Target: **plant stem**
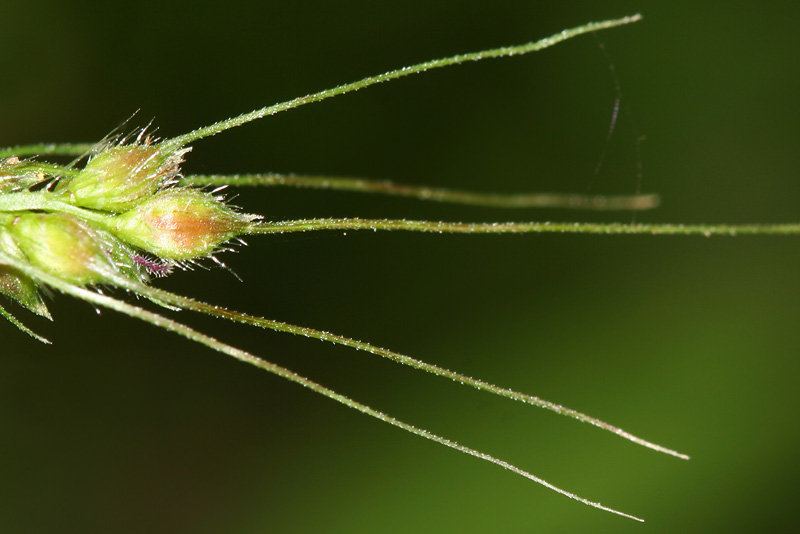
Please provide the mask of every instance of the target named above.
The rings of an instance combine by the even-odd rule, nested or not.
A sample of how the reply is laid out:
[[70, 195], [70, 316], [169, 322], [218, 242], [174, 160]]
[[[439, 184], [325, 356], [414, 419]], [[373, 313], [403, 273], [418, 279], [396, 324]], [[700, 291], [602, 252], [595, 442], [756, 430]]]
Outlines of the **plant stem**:
[[54, 277], [41, 270], [17, 261], [0, 250], [0, 264], [10, 265], [54, 288], [72, 296], [102, 307], [108, 308], [178, 334], [212, 349], [301, 385], [313, 391], [372, 417], [428, 440], [494, 464], [572, 499], [592, 507], [641, 522], [641, 518], [604, 506], [557, 487], [547, 481], [498, 458], [468, 447], [423, 429], [404, 422], [340, 394], [290, 370], [267, 361], [246, 351], [236, 348], [178, 322], [158, 314], [99, 293], [94, 292]]
[[43, 144], [23, 145], [13, 147], [9, 147], [0, 149], [0, 158], [15, 156], [21, 157], [26, 156], [59, 155], [76, 156], [86, 154], [93, 150], [97, 145], [94, 143], [68, 144], [42, 143]]
[[660, 198], [655, 194], [614, 196], [544, 193], [503, 194], [485, 193], [419, 186], [395, 183], [387, 180], [372, 180], [360, 178], [293, 175], [268, 173], [245, 175], [190, 175], [181, 180], [181, 184], [197, 186], [281, 186], [376, 193], [440, 202], [499, 208], [562, 208], [586, 210], [644, 210], [656, 207]]
[[0, 195], [0, 216], [10, 212], [37, 210], [52, 212], [61, 212], [74, 215], [86, 221], [98, 224], [106, 228], [113, 228], [113, 215], [98, 211], [77, 207], [61, 201], [54, 197], [53, 193], [46, 190], [32, 192], [24, 191], [4, 194]]
[[644, 447], [682, 459], [688, 460], [689, 456], [648, 441], [627, 432], [620, 428], [580, 412], [542, 399], [538, 397], [494, 385], [387, 349], [332, 333], [254, 316], [230, 310], [133, 281], [119, 281], [120, 285], [131, 291], [142, 295], [158, 303], [171, 305], [181, 309], [192, 310], [212, 316], [276, 331], [289, 333], [349, 347], [376, 355], [474, 388], [516, 401], [540, 407], [578, 420], [605, 430]]
[[698, 235], [709, 236], [716, 235], [800, 235], [800, 223], [776, 224], [726, 225], [641, 224], [595, 223], [512, 222], [500, 223], [468, 223], [433, 221], [372, 219], [344, 218], [340, 219], [324, 218], [261, 223], [254, 224], [247, 229], [248, 234], [268, 234], [325, 230], [367, 230], [406, 231], [432, 233], [499, 234], [520, 233], [569, 233], [604, 234]]
[[485, 59], [520, 55], [538, 51], [583, 34], [598, 31], [632, 23], [641, 20], [641, 14], [621, 18], [590, 23], [570, 29], [564, 30], [547, 38], [521, 45], [496, 48], [472, 53], [460, 54], [453, 56], [424, 62], [360, 80], [269, 106], [206, 126], [168, 140], [163, 141], [163, 144], [176, 148], [261, 118], [304, 105], [361, 89], [376, 84], [437, 68]]

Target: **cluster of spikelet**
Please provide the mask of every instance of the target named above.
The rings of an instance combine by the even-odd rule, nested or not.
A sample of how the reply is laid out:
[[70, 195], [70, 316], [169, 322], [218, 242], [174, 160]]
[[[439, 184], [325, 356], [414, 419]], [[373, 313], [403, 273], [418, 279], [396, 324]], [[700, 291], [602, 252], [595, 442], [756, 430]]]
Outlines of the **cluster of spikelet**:
[[[258, 217], [241, 213], [226, 205], [219, 196], [196, 188], [177, 185], [183, 156], [189, 149], [151, 141], [140, 137], [135, 143], [102, 144], [81, 169], [62, 167], [11, 157], [0, 161], [0, 194], [7, 199], [20, 198], [22, 210], [0, 212], [0, 249], [17, 260], [41, 270], [67, 283], [83, 286], [100, 284], [119, 285], [123, 279], [146, 283], [150, 274], [163, 274], [173, 265], [208, 256], [228, 240], [243, 233]], [[36, 314], [50, 317], [40, 293], [41, 282], [11, 266], [0, 264], [0, 291]]]
[[[191, 185], [288, 185], [382, 193], [473, 205], [516, 208], [541, 206], [592, 209], [651, 209], [658, 201], [651, 195], [592, 198], [583, 196], [543, 194], [506, 195], [478, 194], [355, 179], [262, 175], [182, 178], [180, 167], [189, 144], [254, 120], [383, 82], [441, 67], [490, 58], [525, 54], [540, 50], [579, 35], [627, 24], [640, 20], [639, 15], [586, 24], [531, 43], [432, 60], [301, 97], [218, 122], [171, 139], [155, 141], [141, 133], [134, 141], [106, 142], [91, 148], [85, 145], [39, 145], [0, 150], [0, 291], [32, 312], [49, 318], [40, 290], [46, 286], [104, 308], [111, 309], [181, 335], [207, 347], [273, 373], [395, 427], [498, 466], [584, 504], [634, 519], [638, 518], [579, 497], [505, 461], [404, 422], [248, 352], [225, 343], [166, 316], [96, 291], [99, 286], [122, 288], [168, 308], [189, 310], [244, 324], [300, 335], [357, 349], [496, 395], [542, 408], [594, 425], [639, 445], [680, 458], [688, 456], [644, 440], [600, 420], [531, 395], [496, 386], [393, 351], [339, 335], [228, 310], [148, 285], [149, 276], [167, 273], [171, 267], [210, 256], [230, 240], [242, 235], [321, 230], [395, 230], [444, 233], [504, 233], [549, 232], [724, 234], [743, 233], [800, 233], [800, 225], [732, 227], [550, 223], [454, 223], [435, 221], [344, 219], [314, 219], [264, 223], [225, 204], [219, 196]], [[86, 164], [56, 165], [22, 157], [46, 154], [76, 155]], [[1, 307], [0, 314], [26, 333], [46, 342]]]

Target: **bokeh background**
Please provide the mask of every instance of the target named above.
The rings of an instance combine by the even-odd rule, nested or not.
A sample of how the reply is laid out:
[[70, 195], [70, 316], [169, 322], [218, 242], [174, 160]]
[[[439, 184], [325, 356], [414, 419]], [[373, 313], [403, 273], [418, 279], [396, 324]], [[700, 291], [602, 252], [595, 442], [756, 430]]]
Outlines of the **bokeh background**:
[[[349, 335], [581, 410], [693, 456], [689, 463], [653, 453], [583, 424], [484, 394], [344, 348], [183, 314], [180, 319], [401, 418], [511, 461], [568, 490], [646, 518], [643, 525], [588, 508], [495, 467], [386, 426], [277, 378], [137, 321], [56, 294], [49, 300], [55, 323], [22, 316], [55, 344], [43, 347], [6, 324], [0, 334], [0, 531], [9, 533], [520, 532], [742, 532], [785, 530], [797, 521], [798, 376], [800, 291], [797, 281], [800, 241], [792, 237], [707, 238], [544, 235], [488, 237], [358, 233], [260, 237], [225, 260], [244, 282], [218, 268], [177, 273], [159, 286], [252, 313]], [[636, 25], [583, 37], [531, 56], [491, 61], [431, 72], [275, 116], [196, 144], [184, 170], [195, 173], [289, 172], [374, 177], [418, 184], [501, 192], [532, 191], [631, 193], [637, 189], [636, 166], [642, 164], [641, 190], [662, 195], [662, 207], [636, 216], [640, 222], [723, 223], [800, 221], [799, 6], [788, 3], [743, 2], [527, 1], [486, 3], [468, 0], [289, 2], [231, 0], [222, 4], [141, 0], [129, 3], [5, 0], [1, 7], [0, 145], [99, 140], [138, 110], [130, 125], [155, 124], [162, 136], [172, 136], [225, 117], [425, 59], [533, 40], [582, 23], [640, 12], [646, 18]], [[521, 220], [632, 221], [629, 213], [508, 212], [332, 192], [271, 189], [240, 191], [234, 203], [272, 219], [336, 216], [397, 217], [476, 221]], [[616, 92], [610, 66], [618, 76], [625, 106], [601, 172], [592, 174], [604, 145]]]

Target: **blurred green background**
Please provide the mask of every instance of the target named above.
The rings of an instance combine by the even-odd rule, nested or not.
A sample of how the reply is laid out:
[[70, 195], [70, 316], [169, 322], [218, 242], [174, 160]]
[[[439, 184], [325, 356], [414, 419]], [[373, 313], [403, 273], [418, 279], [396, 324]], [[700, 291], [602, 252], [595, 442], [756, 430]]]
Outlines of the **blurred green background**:
[[[646, 518], [642, 525], [591, 509], [490, 465], [391, 428], [284, 381], [149, 326], [59, 295], [49, 299], [55, 323], [22, 316], [55, 344], [43, 347], [8, 326], [0, 326], [0, 531], [9, 533], [514, 532], [778, 532], [796, 524], [798, 370], [800, 293], [797, 237], [709, 238], [542, 235], [491, 237], [347, 233], [251, 238], [250, 246], [223, 258], [245, 282], [218, 268], [177, 273], [158, 285], [248, 312], [350, 335], [589, 413], [693, 457], [688, 463], [644, 450], [595, 428], [459, 386], [345, 348], [181, 314], [180, 319], [401, 418], [515, 463], [570, 491]], [[643, 166], [642, 190], [662, 194], [662, 207], [636, 216], [640, 222], [727, 223], [798, 222], [800, 215], [798, 85], [800, 4], [753, 2], [518, 1], [282, 2], [232, 0], [224, 3], [141, 1], [126, 3], [7, 0], [2, 3], [0, 145], [98, 140], [137, 111], [131, 125], [153, 124], [167, 137], [254, 108], [434, 57], [533, 40], [585, 22], [642, 12], [643, 22], [599, 35], [583, 37], [531, 56], [478, 63], [419, 75], [276, 116], [197, 143], [184, 169], [192, 173], [288, 172], [359, 176], [483, 191], [634, 192], [638, 160]], [[631, 215], [463, 208], [343, 193], [271, 189], [240, 191], [234, 203], [272, 219], [336, 216], [397, 217], [457, 220], [566, 220], [631, 222]], [[592, 175], [605, 141], [615, 93], [610, 64], [619, 76], [625, 108], [599, 175]], [[638, 159], [636, 136], [646, 136]]]

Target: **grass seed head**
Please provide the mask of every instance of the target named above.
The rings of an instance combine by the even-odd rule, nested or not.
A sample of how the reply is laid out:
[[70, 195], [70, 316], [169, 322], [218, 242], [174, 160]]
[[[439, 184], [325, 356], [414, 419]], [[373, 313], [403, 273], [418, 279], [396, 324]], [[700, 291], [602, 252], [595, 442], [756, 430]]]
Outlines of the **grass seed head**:
[[[94, 155], [83, 168], [42, 163], [13, 156], [35, 156], [40, 148], [55, 154], [86, 156], [87, 145], [48, 147], [41, 145], [0, 150], [0, 194], [0, 291], [38, 314], [48, 316], [37, 290], [45, 285], [93, 304], [120, 312], [184, 336], [212, 349], [281, 376], [372, 417], [416, 435], [499, 466], [582, 503], [633, 519], [637, 518], [569, 493], [507, 462], [399, 420], [246, 351], [238, 349], [168, 317], [83, 286], [101, 284], [119, 287], [171, 310], [191, 310], [245, 324], [296, 334], [358, 349], [507, 398], [545, 408], [597, 426], [639, 444], [684, 459], [689, 457], [646, 441], [599, 420], [530, 395], [495, 386], [389, 350], [324, 331], [243, 314], [146, 285], [145, 270], [157, 275], [166, 274], [174, 263], [188, 261], [210, 255], [226, 241], [243, 234], [332, 229], [371, 229], [485, 233], [561, 231], [608, 233], [731, 233], [731, 227], [627, 225], [550, 225], [538, 223], [478, 224], [398, 220], [320, 219], [281, 222], [270, 225], [256, 225], [257, 216], [239, 213], [211, 194], [187, 187], [176, 187], [187, 144], [273, 114], [406, 75], [468, 61], [533, 52], [578, 35], [633, 22], [641, 17], [637, 16], [586, 24], [535, 42], [428, 61], [246, 113], [159, 143], [140, 137], [133, 143], [104, 143], [90, 152]], [[800, 233], [800, 224], [783, 227], [735, 227], [740, 233]], [[442, 197], [485, 205], [495, 196], [452, 193]], [[33, 337], [47, 343], [1, 307], [0, 315]], [[384, 183], [376, 189], [399, 195], [409, 187], [388, 189]], [[339, 179], [332, 188], [355, 189]], [[235, 177], [221, 177], [226, 185], [236, 181]], [[371, 190], [362, 180], [361, 190]]]
[[131, 209], [149, 198], [160, 189], [173, 182], [179, 171], [186, 149], [164, 151], [159, 144], [135, 144], [108, 146], [90, 159], [84, 168], [73, 178], [61, 181], [56, 191], [66, 196], [69, 202], [77, 206], [117, 213]]
[[[125, 255], [124, 246], [120, 244], [117, 250], [112, 250], [108, 247], [117, 243], [111, 236], [102, 235], [74, 216], [61, 213], [29, 213], [18, 214], [9, 228], [17, 245], [30, 264], [71, 284], [82, 285], [113, 282], [115, 277], [120, 271], [120, 259]], [[133, 258], [128, 258], [127, 263], [134, 265]]]
[[240, 213], [227, 206], [213, 195], [194, 189], [170, 189], [158, 194], [134, 209], [117, 216], [115, 220], [115, 235], [126, 242], [163, 259], [181, 261], [200, 258], [212, 253], [218, 246], [232, 238], [242, 234], [257, 216]]

